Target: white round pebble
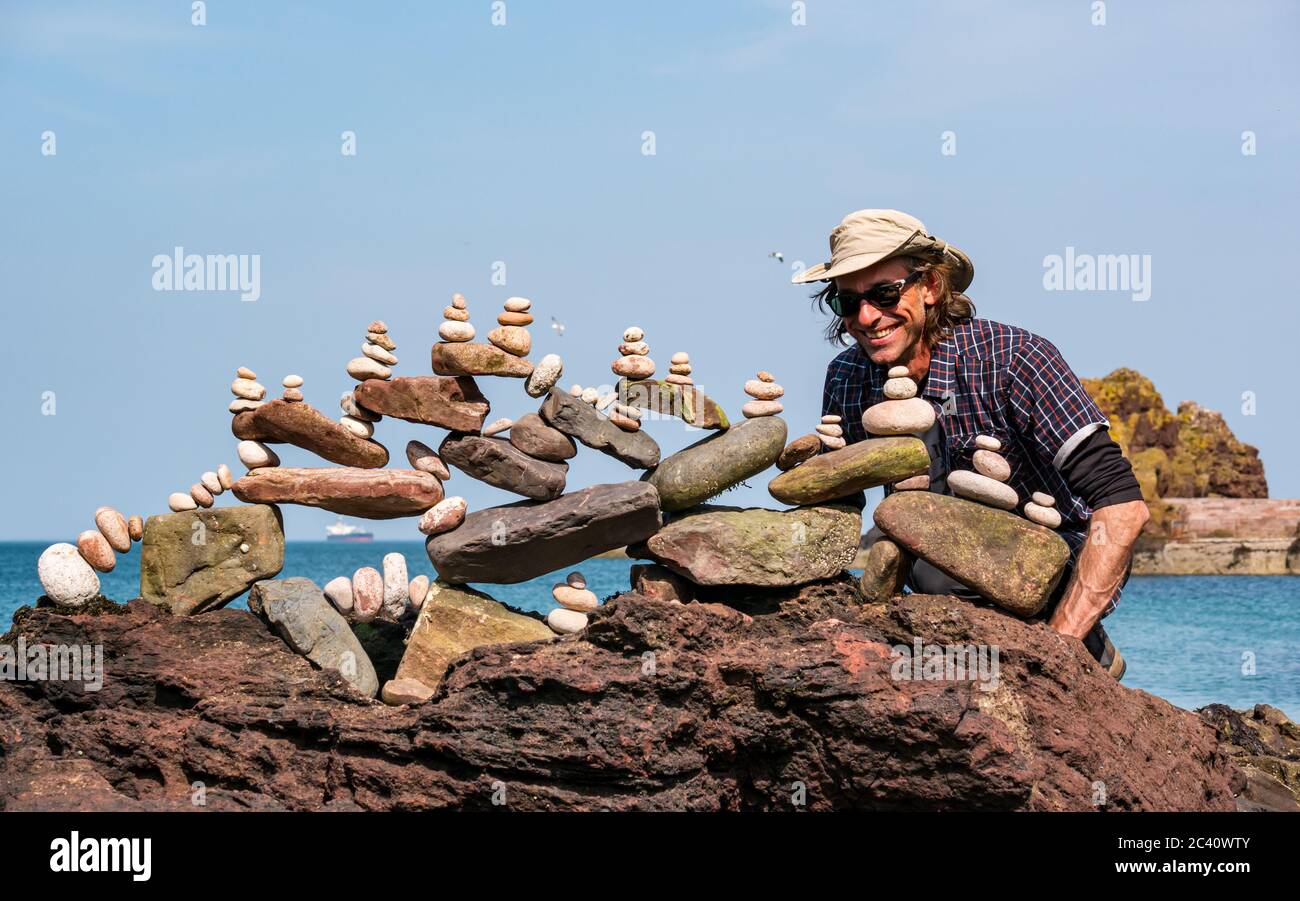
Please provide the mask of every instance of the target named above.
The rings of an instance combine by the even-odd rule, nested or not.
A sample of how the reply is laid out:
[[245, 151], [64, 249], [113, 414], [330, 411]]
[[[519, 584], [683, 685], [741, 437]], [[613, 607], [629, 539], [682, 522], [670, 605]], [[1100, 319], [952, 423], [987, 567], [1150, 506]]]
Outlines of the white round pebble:
[[472, 341], [476, 333], [473, 325], [468, 322], [459, 322], [451, 320], [446, 320], [439, 326], [438, 333], [442, 341], [457, 343]]
[[582, 612], [559, 607], [547, 614], [546, 621], [552, 630], [559, 634], [574, 634], [582, 631], [588, 624], [588, 616]]
[[988, 477], [1000, 482], [1005, 482], [1010, 478], [1011, 470], [1008, 461], [998, 453], [978, 448], [973, 455], [973, 463], [977, 472]]
[[670, 363], [674, 365], [689, 365], [690, 361], [689, 354], [686, 352], [675, 352], [670, 359]]
[[1034, 491], [1031, 496], [1032, 502], [1042, 507], [1055, 507], [1056, 501], [1054, 497], [1042, 492]]
[[265, 397], [266, 391], [265, 387], [251, 380], [238, 378], [231, 383], [231, 391], [236, 397], [252, 401], [256, 401], [261, 400]]
[[383, 593], [383, 609], [394, 618], [401, 617], [409, 603], [409, 589], [410, 579], [408, 575], [407, 563], [403, 554], [396, 552], [384, 555], [382, 563], [384, 588]]
[[584, 588], [577, 588], [565, 583], [557, 583], [552, 590], [554, 600], [562, 606], [570, 610], [589, 612], [596, 609], [599, 604], [597, 597], [592, 591]]
[[286, 388], [300, 388], [305, 383], [301, 375], [291, 374], [284, 377], [282, 381], [282, 386]]
[[366, 420], [346, 414], [340, 417], [339, 421], [349, 432], [358, 437], [368, 439], [372, 437], [374, 432], [374, 424]]
[[629, 343], [642, 341], [644, 338], [644, 332], [640, 327], [633, 326], [627, 328], [623, 335], [623, 341]]
[[417, 610], [421, 608], [428, 594], [430, 583], [430, 578], [426, 575], [421, 574], [412, 579], [410, 583], [408, 593], [412, 607]]
[[755, 418], [779, 414], [783, 411], [783, 406], [778, 400], [760, 400], [754, 399], [742, 405], [742, 414], [747, 418]]
[[250, 546], [246, 543], [242, 543], [240, 546], [240, 552], [246, 554], [251, 550]]
[[996, 481], [978, 473], [966, 470], [958, 470], [950, 473], [947, 480], [949, 486], [955, 495], [1001, 509], [1012, 510], [1017, 506], [1019, 499], [1014, 489], [1002, 482]]
[[842, 437], [843, 432], [841, 426], [837, 424], [833, 424], [821, 423], [816, 426], [816, 431], [820, 434], [825, 436]]
[[393, 366], [398, 363], [398, 359], [395, 355], [376, 345], [369, 342], [364, 342], [361, 348], [363, 355], [381, 364], [389, 366]]
[[992, 436], [982, 435], [978, 435], [975, 439], [975, 445], [977, 448], [994, 452], [1000, 451], [1002, 446], [1000, 441]]
[[887, 377], [891, 379], [909, 377], [909, 371], [907, 367], [899, 365], [890, 368], [887, 372]]
[[743, 391], [749, 396], [758, 400], [775, 400], [784, 394], [783, 387], [773, 382], [769, 382], [756, 379], [752, 379], [745, 382]]
[[352, 587], [352, 580], [346, 576], [340, 576], [333, 579], [324, 586], [323, 593], [333, 606], [341, 613], [347, 613], [351, 611], [353, 606]]
[[228, 407], [229, 412], [233, 414], [237, 414], [257, 409], [262, 405], [262, 401], [253, 401], [242, 398], [236, 398]]
[[538, 362], [533, 371], [528, 377], [525, 384], [526, 393], [532, 397], [540, 397], [548, 393], [562, 375], [563, 365], [561, 357], [555, 354], [547, 354]]
[[456, 528], [463, 522], [468, 509], [466, 499], [457, 495], [445, 498], [423, 513], [419, 521], [417, 527], [421, 533], [430, 536], [443, 533]]
[[392, 374], [389, 368], [370, 358], [363, 356], [351, 359], [346, 367], [347, 374], [359, 381], [363, 381], [373, 378], [384, 380], [389, 379]]
[[592, 404], [594, 405], [600, 396], [598, 389], [594, 387], [586, 387], [583, 391], [579, 398], [585, 403]]
[[216, 473], [219, 483], [223, 489], [228, 489], [232, 487], [234, 483], [234, 479], [233, 474], [228, 465], [223, 463], [217, 467]]
[[461, 309], [467, 309], [467, 302], [465, 297], [460, 293], [454, 293], [451, 300], [451, 304], [454, 308]]
[[213, 496], [217, 496], [223, 493], [225, 489], [216, 473], [211, 471], [207, 471], [202, 474], [200, 478], [201, 483]]
[[95, 598], [100, 592], [100, 579], [89, 564], [84, 560], [75, 546], [65, 543], [57, 543], [47, 548], [38, 559], [38, 576], [47, 597], [56, 603], [65, 606], [79, 606]]
[[273, 450], [263, 443], [251, 440], [243, 440], [237, 444], [237, 454], [241, 462], [250, 470], [260, 468], [278, 466], [280, 462], [278, 456]]
[[1024, 507], [1024, 513], [1027, 518], [1036, 523], [1051, 529], [1056, 529], [1062, 524], [1062, 518], [1060, 512], [1055, 508], [1040, 505], [1029, 501]]
[[523, 297], [510, 297], [503, 304], [504, 310], [508, 312], [521, 313], [527, 312], [531, 309], [532, 301]]
[[821, 417], [821, 422], [825, 424], [838, 424], [842, 422], [842, 417], [834, 414], [826, 414]]
[[174, 512], [183, 512], [196, 509], [198, 505], [192, 496], [188, 493], [175, 492], [169, 495], [168, 502], [169, 508]]
[[831, 450], [837, 450], [846, 446], [846, 441], [843, 437], [820, 434], [818, 436], [823, 446]]
[[915, 398], [879, 403], [868, 408], [862, 416], [863, 425], [868, 432], [875, 435], [905, 435], [925, 432], [934, 424], [935, 416], [934, 409], [925, 399]]
[[249, 368], [240, 366], [236, 372], [237, 377], [252, 381], [256, 379], [256, 373]]
[[649, 347], [647, 343], [643, 341], [637, 342], [625, 342], [619, 345], [619, 353], [624, 356], [634, 355], [643, 356], [649, 354]]
[[909, 378], [891, 378], [884, 383], [883, 390], [884, 395], [890, 399], [906, 399], [914, 397], [917, 392], [917, 387], [915, 382]]

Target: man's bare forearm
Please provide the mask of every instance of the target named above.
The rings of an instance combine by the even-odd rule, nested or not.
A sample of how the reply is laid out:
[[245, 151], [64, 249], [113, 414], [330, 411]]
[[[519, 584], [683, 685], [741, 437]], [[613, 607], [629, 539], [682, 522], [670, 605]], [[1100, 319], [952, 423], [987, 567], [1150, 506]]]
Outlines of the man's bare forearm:
[[1098, 621], [1123, 579], [1130, 562], [1134, 545], [1149, 517], [1149, 512], [1144, 501], [1132, 501], [1101, 508], [1094, 512], [1088, 537], [1080, 551], [1072, 579], [1049, 622], [1050, 627], [1061, 633], [1082, 639]]

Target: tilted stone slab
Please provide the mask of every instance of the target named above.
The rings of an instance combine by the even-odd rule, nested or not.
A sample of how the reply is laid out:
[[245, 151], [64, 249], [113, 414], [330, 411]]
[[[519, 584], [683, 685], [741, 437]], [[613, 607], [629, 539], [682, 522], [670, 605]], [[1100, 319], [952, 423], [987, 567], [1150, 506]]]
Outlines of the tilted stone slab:
[[343, 425], [327, 417], [305, 402], [291, 402], [278, 399], [264, 404], [254, 410], [237, 414], [232, 421], [232, 432], [237, 438], [271, 443], [287, 443], [303, 448], [331, 462], [344, 466], [378, 470], [388, 464], [388, 450], [381, 444], [354, 434]]
[[1059, 581], [1071, 555], [1068, 545], [1058, 535], [1013, 513], [949, 496], [921, 491], [894, 492], [874, 509], [875, 524], [899, 545], [999, 606], [1025, 618], [1039, 613]]
[[487, 484], [537, 500], [551, 500], [563, 494], [567, 479], [568, 467], [566, 463], [544, 461], [527, 455], [503, 438], [452, 433], [442, 443], [437, 453], [444, 462]]
[[639, 380], [621, 379], [616, 388], [621, 403], [667, 416], [674, 416], [695, 427], [706, 429], [726, 429], [730, 425], [727, 415], [720, 405], [708, 397], [696, 386], [686, 386], [655, 379]]
[[394, 378], [390, 380], [368, 379], [354, 389], [357, 402], [373, 413], [460, 432], [478, 432], [490, 410], [490, 403], [482, 394], [472, 377], [422, 376]]
[[632, 481], [588, 487], [547, 502], [528, 501], [476, 511], [468, 515], [462, 525], [453, 531], [429, 537], [425, 548], [442, 581], [452, 583], [472, 582], [510, 584], [521, 582], [580, 562], [598, 554], [649, 538], [660, 526], [659, 496], [653, 486], [643, 482]]
[[492, 344], [471, 342], [439, 342], [432, 345], [431, 356], [432, 370], [439, 375], [452, 376], [469, 376], [488, 375], [508, 377], [525, 378], [533, 372], [533, 364], [526, 359], [509, 354]]
[[841, 498], [861, 490], [895, 482], [928, 471], [930, 460], [924, 442], [915, 437], [888, 437], [860, 441], [836, 450], [820, 454], [779, 475], [769, 483], [769, 492], [775, 499], [788, 504], [814, 504]]
[[385, 469], [381, 470], [270, 467], [253, 470], [235, 483], [231, 491], [241, 500], [254, 503], [292, 503], [321, 508], [340, 514], [372, 519], [388, 519], [419, 515], [443, 499], [443, 489], [436, 476], [416, 470]]
[[786, 439], [787, 427], [784, 420], [776, 416], [767, 416], [747, 420], [722, 432], [711, 435], [665, 459], [642, 478], [655, 486], [660, 493], [661, 509], [667, 512], [684, 510], [697, 505], [725, 490], [769, 468], [781, 452]]
[[616, 425], [592, 406], [560, 389], [553, 388], [539, 411], [542, 418], [554, 428], [592, 448], [607, 454], [634, 468], [648, 468], [660, 463], [660, 447], [644, 430], [626, 431]]

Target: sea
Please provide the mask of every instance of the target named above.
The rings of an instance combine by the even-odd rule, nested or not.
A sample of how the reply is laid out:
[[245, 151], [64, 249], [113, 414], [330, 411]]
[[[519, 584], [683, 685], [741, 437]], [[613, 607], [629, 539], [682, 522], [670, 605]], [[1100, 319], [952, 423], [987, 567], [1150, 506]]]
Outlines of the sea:
[[[1216, 701], [1242, 710], [1262, 702], [1279, 708], [1300, 722], [1300, 576], [1135, 576], [1130, 579], [1118, 609], [1104, 621], [1105, 627], [1129, 665], [1123, 684], [1155, 694], [1190, 711]], [[394, 551], [406, 555], [410, 578], [422, 573], [435, 577], [421, 542], [328, 543], [291, 541], [286, 544], [285, 566], [280, 577], [305, 576], [320, 585], [363, 566], [380, 568], [383, 555]], [[35, 565], [47, 542], [0, 542], [0, 619], [6, 632], [15, 610], [42, 595]], [[555, 606], [549, 590], [570, 568], [516, 585], [474, 585], [510, 606], [544, 614]], [[628, 589], [631, 560], [624, 558], [594, 558], [579, 565], [593, 591], [602, 599]], [[121, 602], [139, 595], [139, 544], [120, 557], [114, 572], [100, 575], [103, 594]], [[243, 597], [230, 606], [247, 608]]]

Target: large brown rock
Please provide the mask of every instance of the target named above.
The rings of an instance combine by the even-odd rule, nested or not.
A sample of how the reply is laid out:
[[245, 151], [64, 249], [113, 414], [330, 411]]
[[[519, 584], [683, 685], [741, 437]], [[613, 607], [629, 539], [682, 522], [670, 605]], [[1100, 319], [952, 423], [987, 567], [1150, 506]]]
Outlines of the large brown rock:
[[528, 413], [515, 420], [509, 431], [509, 440], [511, 444], [527, 455], [543, 460], [561, 462], [576, 456], [577, 450], [576, 445], [572, 438], [547, 424], [537, 413]]
[[1005, 609], [1024, 617], [1038, 614], [1058, 582], [1070, 557], [1069, 547], [1057, 534], [1020, 516], [954, 497], [919, 490], [893, 493], [874, 509], [875, 524], [900, 546]]
[[560, 389], [553, 388], [539, 411], [542, 418], [554, 428], [592, 448], [607, 454], [634, 468], [648, 468], [656, 465], [660, 458], [660, 447], [644, 430], [626, 431], [616, 425], [592, 406]]
[[431, 692], [437, 689], [451, 663], [476, 648], [510, 643], [552, 639], [556, 636], [541, 618], [514, 610], [483, 593], [467, 587], [436, 582], [431, 585], [428, 597], [420, 611], [395, 677], [399, 680], [410, 679], [421, 683]]
[[775, 499], [788, 504], [814, 504], [841, 498], [864, 489], [892, 483], [928, 471], [930, 457], [923, 441], [913, 437], [886, 437], [869, 439], [818, 455], [774, 478], [769, 484], [769, 492]]
[[419, 515], [443, 499], [443, 489], [438, 479], [431, 474], [415, 470], [364, 470], [345, 468], [303, 468], [271, 467], [253, 470], [238, 480], [231, 490], [241, 500], [253, 503], [292, 503], [321, 508], [340, 514], [373, 519], [388, 519]]
[[458, 343], [450, 342], [439, 342], [432, 345], [431, 358], [432, 369], [436, 374], [447, 376], [465, 376], [488, 375], [525, 378], [533, 372], [533, 364], [527, 360], [508, 353], [490, 344], [469, 342]]
[[815, 433], [809, 433], [795, 439], [783, 449], [776, 461], [777, 468], [785, 472], [818, 455], [822, 446], [821, 438]]
[[702, 506], [672, 520], [644, 543], [628, 547], [629, 555], [650, 558], [689, 579], [697, 585], [745, 585], [787, 587], [835, 576], [851, 564], [856, 556], [861, 532], [861, 515], [857, 510], [844, 506], [806, 507], [785, 511]]
[[274, 506], [258, 505], [205, 509], [152, 516], [145, 521], [140, 561], [140, 594], [146, 600], [179, 615], [191, 615], [221, 607], [247, 591], [256, 581], [275, 577], [283, 568], [285, 543], [281, 514]]
[[550, 500], [563, 494], [568, 472], [567, 464], [546, 461], [530, 457], [503, 438], [451, 433], [442, 443], [438, 452], [444, 462], [487, 484], [537, 500]]
[[232, 432], [237, 438], [271, 443], [288, 443], [310, 451], [329, 461], [343, 466], [370, 469], [383, 468], [389, 460], [388, 450], [377, 442], [357, 436], [340, 423], [325, 416], [305, 402], [290, 402], [276, 399], [263, 404], [254, 410], [237, 414], [232, 421]]
[[472, 377], [423, 376], [419, 377], [400, 377], [389, 380], [369, 379], [361, 383], [354, 389], [356, 399], [364, 408], [377, 414], [461, 432], [478, 432], [490, 410], [489, 401], [484, 397]]
[[524, 502], [471, 512], [456, 530], [428, 538], [425, 547], [442, 581], [452, 583], [518, 583], [580, 562], [590, 557], [648, 538], [661, 524], [657, 491], [646, 483], [635, 481], [592, 486], [545, 502]]
[[727, 415], [720, 405], [708, 397], [698, 387], [681, 385], [660, 380], [633, 380], [621, 379], [616, 387], [619, 394], [619, 402], [664, 416], [676, 417], [693, 426], [704, 429], [726, 429], [730, 425]]
[[726, 430], [709, 436], [666, 458], [643, 478], [659, 490], [662, 509], [667, 512], [684, 510], [697, 505], [770, 467], [780, 453], [786, 439], [787, 429], [785, 421], [778, 416], [766, 416], [747, 420]]
[[[199, 617], [172, 617], [139, 600], [111, 615], [62, 615], [48, 608], [18, 610], [7, 642], [100, 645], [112, 673], [97, 693], [70, 681], [0, 682], [0, 810], [193, 810], [193, 774], [205, 781], [207, 810], [498, 810], [493, 785], [506, 784], [510, 810], [794, 810], [791, 785], [801, 783], [807, 810], [1097, 811], [1095, 782], [1105, 782], [1107, 811], [1232, 810], [1243, 778], [1237, 764], [1217, 743], [1213, 726], [1159, 698], [1118, 684], [1095, 664], [1080, 643], [988, 608], [919, 595], [863, 606], [849, 577], [774, 594], [749, 615], [721, 604], [670, 604], [628, 593], [599, 608], [581, 637], [480, 647], [457, 659], [430, 703], [393, 709], [362, 698], [333, 670], [316, 669], [247, 611], [224, 609]], [[996, 682], [894, 678], [896, 651], [919, 636], [932, 645], [998, 647], [1001, 655]]]

